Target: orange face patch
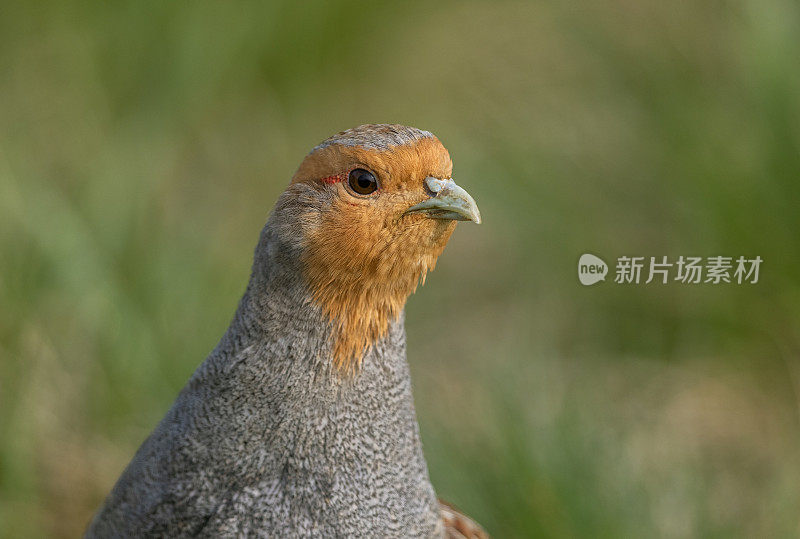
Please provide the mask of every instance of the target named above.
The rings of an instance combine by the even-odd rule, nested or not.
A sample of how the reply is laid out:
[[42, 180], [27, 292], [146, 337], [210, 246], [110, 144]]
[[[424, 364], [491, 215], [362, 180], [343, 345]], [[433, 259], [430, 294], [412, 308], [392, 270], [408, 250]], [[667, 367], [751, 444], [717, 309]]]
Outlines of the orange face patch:
[[[408, 297], [434, 266], [455, 227], [455, 221], [430, 219], [422, 215], [404, 213], [408, 208], [430, 196], [423, 187], [425, 177], [450, 178], [453, 165], [448, 153], [436, 138], [425, 138], [403, 146], [397, 146], [385, 151], [372, 151], [359, 147], [330, 145], [307, 156], [291, 182], [323, 182], [336, 191], [333, 201], [314, 228], [307, 230], [303, 263], [307, 278], [311, 285], [314, 299], [328, 315], [334, 328], [334, 360], [341, 369], [351, 371], [358, 367], [367, 347], [386, 334], [390, 321], [398, 317]], [[379, 181], [379, 190], [368, 196], [357, 196], [347, 186], [347, 175], [353, 168], [364, 168], [372, 172]]]

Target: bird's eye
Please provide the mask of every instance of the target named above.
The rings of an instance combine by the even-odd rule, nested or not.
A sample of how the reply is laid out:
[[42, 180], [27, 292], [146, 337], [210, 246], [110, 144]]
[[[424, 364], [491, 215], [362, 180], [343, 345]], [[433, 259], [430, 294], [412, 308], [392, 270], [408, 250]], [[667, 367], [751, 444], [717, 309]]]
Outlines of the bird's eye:
[[348, 183], [351, 189], [356, 193], [362, 195], [368, 195], [374, 192], [378, 189], [378, 183], [374, 175], [370, 172], [364, 169], [356, 168], [349, 173]]

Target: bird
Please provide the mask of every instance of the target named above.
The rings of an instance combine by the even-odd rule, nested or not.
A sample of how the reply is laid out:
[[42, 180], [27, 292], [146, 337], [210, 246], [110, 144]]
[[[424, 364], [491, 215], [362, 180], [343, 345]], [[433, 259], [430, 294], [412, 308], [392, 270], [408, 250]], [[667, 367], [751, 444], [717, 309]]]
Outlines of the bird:
[[255, 248], [250, 279], [228, 328], [212, 352], [194, 372], [162, 420], [142, 444], [87, 527], [86, 537], [432, 537], [487, 538], [481, 526], [436, 497], [422, 449], [407, 360], [404, 307], [407, 299], [435, 266], [458, 221], [482, 222], [474, 198], [453, 180], [451, 156], [437, 137], [427, 131], [396, 124], [366, 124], [337, 133], [313, 148], [304, 158], [269, 215]]

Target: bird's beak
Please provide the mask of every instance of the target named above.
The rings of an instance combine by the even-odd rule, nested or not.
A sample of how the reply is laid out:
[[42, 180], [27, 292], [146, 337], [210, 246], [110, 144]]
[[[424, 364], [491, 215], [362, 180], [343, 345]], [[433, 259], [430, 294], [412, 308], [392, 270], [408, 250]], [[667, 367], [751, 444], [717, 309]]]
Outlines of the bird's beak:
[[409, 208], [405, 213], [422, 213], [430, 218], [447, 220], [472, 221], [477, 224], [481, 223], [480, 212], [473, 198], [451, 179], [440, 179], [428, 177], [425, 181], [427, 187], [434, 194], [428, 199]]

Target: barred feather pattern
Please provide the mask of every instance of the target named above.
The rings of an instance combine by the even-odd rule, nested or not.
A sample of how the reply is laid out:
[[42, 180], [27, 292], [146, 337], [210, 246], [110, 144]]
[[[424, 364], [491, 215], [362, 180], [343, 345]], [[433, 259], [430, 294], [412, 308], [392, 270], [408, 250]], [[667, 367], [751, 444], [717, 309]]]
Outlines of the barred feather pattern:
[[251, 281], [230, 327], [214, 351], [196, 371], [158, 427], [142, 445], [91, 524], [86, 537], [442, 537], [444, 528], [421, 448], [405, 351], [403, 316], [391, 323], [385, 336], [368, 349], [359, 373], [344, 377], [333, 365], [330, 320], [314, 303], [300, 270], [297, 247], [273, 220], [266, 227], [258, 248]]

